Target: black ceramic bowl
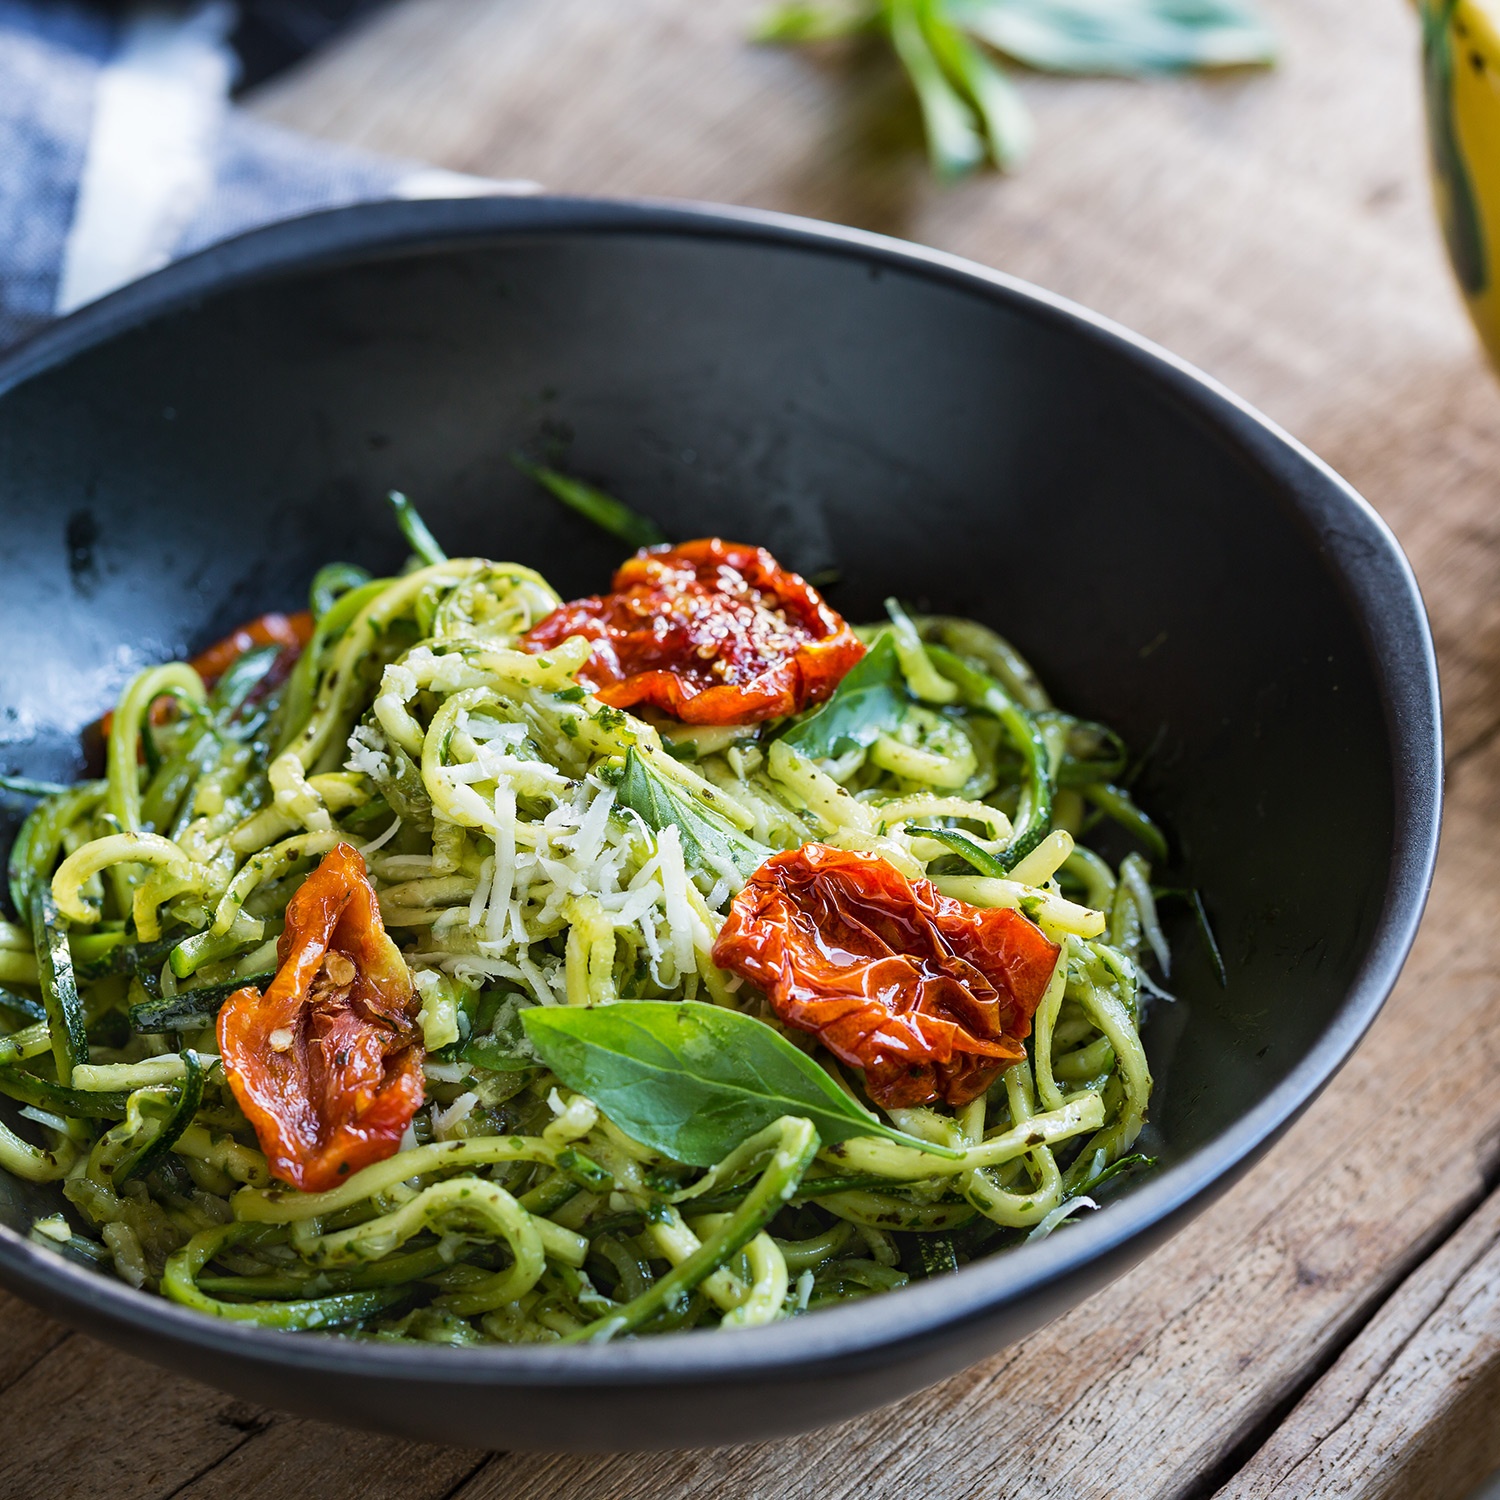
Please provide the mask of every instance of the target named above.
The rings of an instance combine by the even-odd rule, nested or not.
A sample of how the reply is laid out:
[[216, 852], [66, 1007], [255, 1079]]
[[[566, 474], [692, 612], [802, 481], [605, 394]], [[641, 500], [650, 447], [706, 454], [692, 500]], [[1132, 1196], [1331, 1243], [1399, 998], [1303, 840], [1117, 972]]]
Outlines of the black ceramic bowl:
[[77, 735], [139, 665], [201, 646], [253, 612], [298, 604], [317, 565], [338, 558], [391, 569], [403, 555], [381, 499], [393, 485], [410, 492], [447, 546], [539, 566], [566, 595], [599, 587], [621, 548], [538, 496], [507, 456], [562, 443], [569, 466], [654, 513], [672, 533], [754, 539], [805, 573], [838, 566], [837, 606], [854, 620], [874, 616], [886, 594], [986, 620], [1016, 639], [1064, 705], [1115, 725], [1151, 758], [1137, 792], [1173, 833], [1181, 867], [1205, 891], [1230, 975], [1221, 989], [1189, 931], [1178, 934], [1177, 1005], [1157, 1005], [1145, 1035], [1158, 1081], [1153, 1129], [1163, 1168], [1067, 1232], [902, 1292], [745, 1334], [691, 1333], [599, 1348], [411, 1349], [221, 1325], [66, 1261], [24, 1239], [32, 1214], [58, 1205], [56, 1192], [0, 1180], [0, 1280], [80, 1328], [260, 1402], [435, 1440], [490, 1446], [635, 1448], [731, 1442], [807, 1428], [901, 1396], [1015, 1340], [1124, 1271], [1247, 1167], [1341, 1065], [1390, 990], [1416, 930], [1437, 841], [1441, 770], [1436, 672], [1421, 600], [1401, 552], [1370, 508], [1332, 473], [1239, 402], [1172, 359], [1087, 313], [974, 265], [855, 232], [738, 212], [541, 199], [371, 206], [293, 222], [209, 251], [70, 317], [0, 364], [0, 535], [5, 538], [0, 684], [5, 768], [52, 776], [78, 769]]

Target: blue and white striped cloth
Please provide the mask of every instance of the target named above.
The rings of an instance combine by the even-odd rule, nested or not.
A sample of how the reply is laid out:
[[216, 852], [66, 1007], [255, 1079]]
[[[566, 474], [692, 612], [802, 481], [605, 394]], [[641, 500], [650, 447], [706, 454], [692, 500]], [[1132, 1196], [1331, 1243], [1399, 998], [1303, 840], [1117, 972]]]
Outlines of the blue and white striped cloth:
[[227, 40], [236, 15], [230, 0], [198, 0], [188, 5], [144, 5], [111, 16], [74, 0], [0, 0], [0, 348], [21, 339], [41, 324], [194, 250], [270, 221], [355, 202], [396, 197], [452, 197], [527, 189], [527, 184], [503, 183], [392, 160], [313, 140], [255, 119], [228, 104], [235, 62]]

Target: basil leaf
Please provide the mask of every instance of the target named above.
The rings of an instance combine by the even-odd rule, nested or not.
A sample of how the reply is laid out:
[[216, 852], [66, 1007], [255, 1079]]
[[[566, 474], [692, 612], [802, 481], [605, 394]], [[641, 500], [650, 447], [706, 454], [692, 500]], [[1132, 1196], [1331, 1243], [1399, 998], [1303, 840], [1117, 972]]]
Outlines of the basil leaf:
[[829, 758], [857, 747], [868, 747], [882, 733], [896, 729], [911, 702], [893, 640], [884, 634], [846, 675], [828, 700], [781, 735], [782, 741], [808, 758]]
[[753, 31], [753, 39], [760, 42], [802, 43], [850, 36], [868, 29], [879, 19], [879, 3], [849, 4], [845, 5], [808, 3], [808, 0], [791, 0], [775, 7], [760, 20]]
[[934, 0], [886, 0], [888, 24], [892, 45], [915, 90], [922, 115], [931, 163], [938, 176], [958, 177], [985, 161], [987, 142], [976, 114], [945, 70], [933, 49], [931, 34], [936, 24]]
[[679, 1161], [704, 1168], [716, 1163], [754, 1134], [787, 1114], [811, 1119], [826, 1146], [856, 1136], [877, 1136], [910, 1148], [953, 1159], [962, 1155], [888, 1127], [859, 1108], [814, 1062], [763, 1022], [724, 1008], [696, 1002], [624, 1001], [602, 1007], [535, 1007], [521, 1018], [529, 1039], [547, 1066], [566, 1086], [589, 1097], [628, 1136]]
[[956, 26], [941, 18], [934, 4], [924, 22], [924, 31], [933, 55], [978, 116], [990, 156], [997, 167], [1007, 171], [1020, 164], [1030, 150], [1034, 134], [1031, 116], [1014, 84], [990, 58]]
[[624, 773], [617, 786], [618, 802], [636, 812], [651, 829], [658, 832], [671, 825], [678, 829], [686, 866], [699, 889], [706, 895], [724, 879], [737, 889], [773, 851], [748, 837], [718, 812], [657, 771], [632, 748], [627, 751]]
[[[1033, 127], [1021, 97], [1002, 70], [976, 44], [983, 44], [1020, 63], [1045, 71], [1133, 76], [1152, 72], [1266, 65], [1275, 62], [1276, 40], [1253, 0], [842, 0], [786, 0], [759, 26], [757, 40], [796, 45], [884, 30], [920, 104], [931, 163], [938, 174], [954, 178], [982, 164], [987, 156], [1003, 169], [1015, 165], [1028, 149]], [[1457, 160], [1448, 110], [1436, 130], [1440, 176], [1455, 181], [1460, 266], [1470, 243], [1472, 197], [1465, 176], [1444, 170]], [[1428, 72], [1445, 100], [1452, 66], [1445, 47], [1431, 41], [1433, 32], [1445, 38], [1446, 12], [1439, 27], [1429, 27]]]
[[538, 1069], [541, 1063], [527, 1036], [523, 1024], [524, 1009], [521, 995], [511, 994], [484, 996], [475, 1024], [474, 1032], [456, 1048], [456, 1057], [460, 1060], [492, 1071], [519, 1072]]
[[1277, 53], [1274, 35], [1249, 0], [948, 0], [945, 10], [951, 23], [1014, 59], [1035, 68], [1052, 72], [1130, 75], [1175, 70], [1270, 64]]

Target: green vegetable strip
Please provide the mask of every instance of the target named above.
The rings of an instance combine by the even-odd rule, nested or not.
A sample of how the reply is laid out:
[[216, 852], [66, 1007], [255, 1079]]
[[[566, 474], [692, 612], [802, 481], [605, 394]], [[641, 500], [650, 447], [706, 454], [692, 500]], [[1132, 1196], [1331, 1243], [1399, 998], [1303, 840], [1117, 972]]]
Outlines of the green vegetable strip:
[[120, 831], [137, 832], [142, 828], [139, 758], [149, 711], [157, 699], [176, 695], [189, 705], [202, 706], [206, 701], [207, 694], [200, 676], [186, 663], [175, 663], [145, 671], [126, 688], [116, 709], [108, 742], [107, 759], [108, 775], [107, 810], [115, 819]]
[[321, 621], [335, 606], [342, 595], [369, 582], [371, 577], [366, 569], [347, 563], [333, 563], [322, 568], [315, 576], [309, 591], [310, 609], [315, 621]]
[[283, 752], [306, 726], [313, 710], [319, 679], [329, 650], [365, 608], [387, 588], [391, 580], [378, 579], [354, 587], [341, 595], [322, 614], [314, 610], [316, 621], [314, 634], [299, 658], [287, 683], [279, 715], [280, 731], [276, 741], [276, 754]]
[[520, 1196], [518, 1202], [527, 1212], [540, 1216], [549, 1215], [583, 1191], [583, 1184], [575, 1177], [561, 1170]]
[[411, 1290], [404, 1285], [301, 1300], [229, 1302], [209, 1296], [200, 1289], [196, 1279], [206, 1265], [222, 1250], [230, 1247], [250, 1233], [252, 1226], [233, 1224], [200, 1232], [169, 1258], [162, 1279], [162, 1291], [170, 1300], [217, 1318], [283, 1330], [304, 1330], [337, 1328], [360, 1322], [411, 1297]]
[[107, 789], [105, 781], [93, 781], [79, 784], [58, 796], [50, 797], [38, 804], [24, 822], [12, 847], [8, 870], [12, 906], [17, 918], [24, 923], [30, 920], [32, 891], [49, 879], [68, 829], [89, 817], [102, 800]]
[[228, 997], [242, 988], [251, 987], [263, 990], [275, 976], [275, 970], [269, 970], [233, 980], [183, 991], [173, 996], [137, 1003], [129, 1008], [129, 1023], [135, 1031], [148, 1033], [201, 1029], [212, 1022]]
[[939, 1233], [924, 1237], [918, 1241], [918, 1249], [924, 1276], [931, 1278], [957, 1269], [956, 1249], [951, 1235]]
[[137, 1176], [144, 1176], [160, 1163], [192, 1122], [202, 1102], [204, 1085], [204, 1069], [196, 1053], [186, 1049], [180, 1054], [186, 1070], [186, 1077], [178, 1087], [176, 1100], [171, 1113], [158, 1132], [115, 1167], [113, 1176], [117, 1188]]
[[41, 798], [66, 794], [71, 788], [62, 784], [16, 775], [0, 775], [0, 790], [7, 791], [21, 796]]
[[[240, 1299], [264, 1297], [294, 1299], [309, 1289], [310, 1282], [316, 1282], [319, 1295], [336, 1294], [405, 1285], [437, 1275], [455, 1263], [449, 1246], [432, 1246], [411, 1253], [391, 1255], [361, 1267], [345, 1270], [304, 1270], [241, 1276], [197, 1276], [199, 1290], [216, 1295], [227, 1294]], [[498, 1259], [489, 1247], [472, 1247], [462, 1254], [461, 1263], [471, 1263], [475, 1258]]]
[[9, 1066], [50, 1052], [52, 1046], [49, 1025], [45, 1022], [39, 1022], [0, 1039], [0, 1066]]
[[446, 553], [437, 542], [416, 509], [403, 493], [392, 490], [387, 498], [395, 513], [398, 524], [414, 555], [425, 564], [438, 564], [448, 561]]
[[603, 491], [548, 467], [533, 464], [518, 456], [513, 456], [515, 465], [566, 506], [605, 531], [636, 549], [657, 545], [668, 540], [656, 523]]
[[29, 1021], [45, 1020], [47, 1013], [44, 1005], [40, 1002], [20, 993], [8, 989], [0, 988], [0, 1006], [24, 1017]]
[[1082, 789], [1086, 798], [1143, 843], [1156, 859], [1164, 861], [1170, 856], [1166, 838], [1158, 827], [1134, 802], [1127, 791], [1115, 785], [1093, 784]]
[[1007, 871], [1039, 845], [1051, 829], [1054, 783], [1050, 752], [1036, 720], [1013, 701], [995, 679], [973, 667], [945, 647], [928, 645], [928, 653], [943, 675], [956, 684], [966, 702], [998, 719], [1022, 757], [1027, 781], [1011, 840], [998, 859]]
[[1009, 867], [1000, 859], [983, 848], [971, 837], [959, 830], [915, 824], [908, 827], [908, 833], [933, 839], [946, 845], [962, 857], [979, 873], [988, 877], [1006, 877]]
[[1221, 987], [1228, 988], [1228, 974], [1218, 942], [1203, 902], [1201, 892], [1197, 887], [1192, 887], [1188, 894], [1198, 927], [1207, 949], [1219, 983]]
[[58, 1080], [65, 1085], [71, 1084], [73, 1067], [90, 1059], [83, 1012], [75, 982], [67, 932], [50, 890], [42, 885], [32, 894], [31, 917], [43, 1002], [46, 1008]]
[[1111, 1182], [1133, 1174], [1152, 1170], [1157, 1164], [1157, 1158], [1135, 1153], [1119, 1158], [1101, 1171], [1081, 1182], [1077, 1190], [1077, 1196], [1089, 1196]]
[[79, 980], [93, 980], [109, 975], [138, 974], [144, 971], [154, 974], [185, 936], [183, 927], [176, 926], [160, 939], [147, 943], [126, 941], [123, 934], [109, 936], [113, 939], [100, 956], [86, 960], [79, 955], [98, 943], [98, 939], [86, 933], [72, 940], [77, 961], [75, 967]]
[[19, 1070], [13, 1066], [0, 1067], [0, 1092], [23, 1103], [74, 1119], [122, 1119], [126, 1114], [128, 1094], [123, 1092], [92, 1091], [67, 1087]]
[[516, 1135], [499, 1135], [435, 1142], [372, 1165], [351, 1176], [338, 1187], [323, 1193], [298, 1193], [288, 1189], [244, 1189], [233, 1197], [235, 1217], [246, 1221], [268, 1224], [292, 1223], [332, 1215], [353, 1207], [378, 1194], [383, 1194], [410, 1177], [439, 1172], [526, 1163], [555, 1167], [559, 1148], [542, 1138]]
[[[869, 1174], [806, 1178], [791, 1200], [793, 1206], [816, 1202], [820, 1199], [857, 1191], [861, 1192], [888, 1186], [890, 1178]], [[647, 1213], [642, 1211], [591, 1222], [585, 1231], [591, 1238], [606, 1234], [637, 1233], [647, 1221]], [[736, 1208], [744, 1202], [749, 1188], [738, 1191], [707, 1195], [692, 1200], [692, 1211], [696, 1214], [720, 1213]]]
[[659, 1315], [671, 1311], [681, 1299], [740, 1252], [793, 1197], [819, 1146], [817, 1131], [810, 1120], [786, 1116], [777, 1123], [778, 1144], [762, 1176], [740, 1206], [689, 1257], [619, 1309], [564, 1337], [564, 1342], [603, 1341], [637, 1329]]
[[23, 1140], [0, 1122], [0, 1167], [27, 1181], [36, 1182], [50, 1182], [66, 1175], [72, 1167], [77, 1157], [77, 1150], [69, 1140], [62, 1138], [52, 1150], [40, 1149]]

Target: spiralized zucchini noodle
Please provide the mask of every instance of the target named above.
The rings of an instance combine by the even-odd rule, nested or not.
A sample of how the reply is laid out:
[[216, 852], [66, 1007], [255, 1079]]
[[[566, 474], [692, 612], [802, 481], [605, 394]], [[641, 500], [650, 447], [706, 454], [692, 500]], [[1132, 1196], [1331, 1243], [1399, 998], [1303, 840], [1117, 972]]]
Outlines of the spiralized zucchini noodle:
[[[38, 1220], [32, 1237], [208, 1315], [265, 1326], [464, 1345], [586, 1340], [696, 1328], [746, 1329], [901, 1286], [1057, 1228], [1132, 1167], [1153, 1084], [1139, 1032], [1142, 1006], [1170, 965], [1146, 856], [1165, 857], [1163, 837], [1126, 792], [1126, 750], [1110, 730], [1059, 710], [1016, 649], [980, 623], [902, 611], [857, 631], [868, 653], [833, 699], [787, 718], [703, 726], [607, 705], [579, 680], [591, 643], [575, 635], [538, 654], [521, 641], [563, 603], [540, 574], [518, 564], [443, 556], [417, 521], [418, 558], [397, 578], [332, 565], [311, 586], [311, 636], [295, 659], [279, 635], [241, 651], [216, 680], [179, 661], [140, 673], [112, 711], [105, 776], [57, 790], [11, 779], [10, 791], [40, 795], [16, 839], [9, 869], [16, 922], [0, 924], [0, 1091], [21, 1105], [14, 1129], [0, 1125], [0, 1165], [31, 1182], [58, 1182], [71, 1210]], [[879, 1107], [860, 1074], [713, 957], [730, 906], [761, 859], [812, 846], [869, 856], [973, 910], [1019, 912], [1057, 951], [1023, 1049], [968, 1102]], [[347, 844], [361, 854], [384, 926], [410, 973], [420, 1103], [394, 1150], [311, 1192], [277, 1179], [220, 1056], [216, 1019], [231, 995], [272, 985], [293, 897], [331, 852]], [[823, 1104], [720, 1116], [695, 1106], [672, 1116], [671, 1082], [621, 1083], [601, 1047], [564, 1066], [533, 1011], [634, 1018], [666, 1049], [665, 1001], [712, 1039], [714, 1016], [748, 1021]], [[703, 1100], [745, 1061], [736, 1042], [677, 1054]], [[1082, 841], [1099, 824], [1125, 856], [1112, 864]]]

